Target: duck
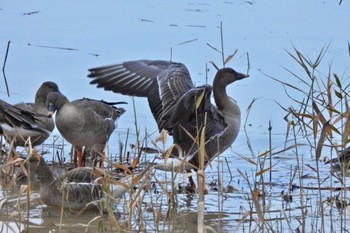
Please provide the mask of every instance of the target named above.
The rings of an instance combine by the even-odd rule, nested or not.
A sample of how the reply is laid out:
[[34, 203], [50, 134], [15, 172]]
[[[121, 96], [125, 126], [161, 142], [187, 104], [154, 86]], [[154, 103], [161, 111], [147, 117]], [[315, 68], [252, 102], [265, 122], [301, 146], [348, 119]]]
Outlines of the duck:
[[82, 147], [91, 147], [93, 151], [104, 157], [104, 152], [105, 146], [111, 134], [115, 128], [114, 120], [112, 119], [112, 115], [107, 117], [102, 116], [89, 107], [82, 108], [71, 103], [66, 96], [61, 93], [53, 92], [48, 94], [46, 105], [48, 113], [47, 114], [51, 117], [56, 112], [55, 119], [56, 126], [62, 137], [74, 146], [77, 151], [77, 166], [82, 167]]
[[[104, 118], [112, 118], [114, 122], [115, 128], [117, 128], [117, 123], [120, 116], [124, 114], [126, 110], [124, 108], [120, 107], [116, 107], [116, 105], [124, 104], [128, 104], [125, 102], [110, 102], [102, 100], [97, 100], [84, 97], [84, 98], [79, 99], [71, 101], [72, 104], [78, 108], [83, 109], [89, 108]], [[94, 159], [99, 157], [93, 152], [93, 150], [91, 146], [89, 147], [85, 147], [83, 151], [84, 152], [78, 151], [76, 152], [81, 153], [82, 153], [82, 160], [81, 158], [82, 163], [81, 166], [85, 166], [85, 159], [90, 155], [92, 159], [90, 160], [93, 161], [98, 161]], [[101, 158], [100, 163], [100, 167], [102, 167], [104, 162], [103, 156], [99, 158]]]
[[[28, 165], [30, 174], [34, 174], [38, 181], [41, 189], [39, 190], [41, 201], [48, 206], [57, 207], [62, 207], [74, 211], [97, 209], [101, 206], [101, 200], [104, 196], [104, 192], [103, 185], [99, 181], [106, 171], [91, 167], [81, 167], [70, 170], [56, 177], [46, 162], [45, 159], [37, 154], [38, 155], [32, 155], [26, 160], [24, 160], [24, 166]], [[112, 196], [115, 198], [121, 198], [124, 193], [128, 190], [127, 188], [131, 183], [131, 176], [123, 176], [125, 177], [118, 176], [119, 184], [124, 184], [116, 186]], [[111, 173], [107, 175], [110, 177]]]
[[[186, 159], [181, 161], [181, 165], [184, 166], [186, 171], [194, 170], [197, 171], [199, 167], [199, 150], [198, 143], [202, 131], [205, 132], [204, 136], [205, 158], [203, 170], [216, 157], [230, 147], [237, 137], [240, 129], [240, 123], [241, 113], [238, 104], [226, 93], [226, 87], [233, 82], [249, 77], [249, 75], [240, 73], [231, 68], [223, 68], [217, 70], [212, 86], [208, 84], [196, 87], [193, 83], [189, 72], [187, 68], [184, 64], [177, 62], [161, 60], [134, 60], [110, 65], [88, 69], [88, 77], [92, 79], [89, 83], [105, 90], [131, 96], [147, 97], [150, 109], [157, 124], [159, 131], [167, 130], [168, 134], [172, 136], [174, 144], [180, 147], [171, 154], [176, 158], [182, 156]], [[210, 98], [212, 92], [213, 94], [216, 106], [212, 104]], [[190, 184], [195, 187], [192, 176], [189, 176]], [[166, 166], [169, 168], [173, 166]]]
[[60, 92], [57, 84], [50, 81], [46, 81], [40, 86], [36, 93], [34, 103], [20, 103], [12, 105], [0, 99], [0, 133], [6, 137], [6, 139], [10, 144], [13, 143], [15, 149], [17, 146], [26, 147], [29, 137], [32, 146], [40, 145], [48, 138], [55, 127], [53, 119], [47, 116], [46, 103], [46, 99], [49, 92]]

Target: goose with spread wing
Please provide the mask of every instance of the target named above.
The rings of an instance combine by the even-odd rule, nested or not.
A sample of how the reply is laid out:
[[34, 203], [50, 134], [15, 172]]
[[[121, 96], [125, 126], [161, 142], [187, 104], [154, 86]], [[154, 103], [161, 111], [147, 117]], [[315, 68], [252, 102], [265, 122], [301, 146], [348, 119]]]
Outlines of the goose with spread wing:
[[12, 105], [0, 99], [0, 124], [2, 133], [10, 144], [13, 141], [15, 147], [20, 146], [24, 147], [29, 137], [31, 138], [32, 146], [40, 145], [49, 137], [55, 126], [53, 119], [47, 116], [46, 103], [46, 99], [49, 92], [59, 92], [59, 89], [56, 83], [47, 81], [40, 86], [36, 94], [34, 103], [20, 103]]
[[[180, 146], [183, 155], [187, 155], [185, 159], [189, 162], [186, 170], [197, 169], [199, 165], [199, 155], [198, 139], [205, 126], [205, 151], [206, 153], [204, 167], [214, 158], [229, 148], [236, 138], [239, 132], [241, 115], [239, 107], [235, 101], [229, 97], [226, 91], [226, 86], [234, 82], [249, 76], [237, 72], [231, 68], [223, 68], [218, 70], [213, 81], [213, 86], [206, 85], [195, 87], [191, 79], [188, 69], [183, 64], [169, 61], [157, 60], [138, 60], [125, 62], [118, 64], [89, 69], [89, 77], [93, 79], [90, 83], [107, 90], [126, 95], [134, 96], [147, 97], [150, 108], [160, 131], [166, 129], [173, 137], [174, 143]], [[213, 92], [216, 106], [211, 103], [210, 98], [211, 92]]]

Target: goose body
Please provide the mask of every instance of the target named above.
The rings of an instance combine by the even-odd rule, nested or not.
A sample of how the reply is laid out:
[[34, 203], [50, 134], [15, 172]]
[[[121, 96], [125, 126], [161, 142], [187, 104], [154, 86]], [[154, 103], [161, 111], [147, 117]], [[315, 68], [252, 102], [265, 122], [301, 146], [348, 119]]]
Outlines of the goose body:
[[348, 147], [343, 150], [339, 151], [338, 155], [337, 157], [327, 161], [326, 162], [325, 164], [330, 164], [330, 169], [332, 173], [338, 173], [341, 175], [349, 177], [350, 175], [350, 147]]
[[36, 94], [34, 103], [20, 103], [13, 105], [1, 100], [0, 103], [0, 124], [2, 133], [6, 136], [8, 142], [14, 141], [14, 146], [25, 146], [26, 141], [30, 137], [33, 146], [40, 145], [49, 137], [55, 126], [53, 119], [47, 116], [46, 103], [46, 99], [49, 92], [59, 92], [59, 89], [56, 83], [52, 82], [44, 82], [39, 88]]
[[88, 98], [81, 98], [83, 99], [78, 99], [71, 102], [74, 106], [81, 109], [85, 109], [88, 108], [92, 110], [102, 117], [105, 118], [109, 118], [113, 119], [115, 123], [116, 123], [119, 118], [125, 111], [125, 109], [121, 107], [117, 107], [114, 105], [122, 104], [126, 104], [126, 102], [109, 102], [102, 100], [96, 100]]
[[[225, 68], [218, 70], [213, 82], [213, 86], [206, 85], [195, 87], [186, 66], [180, 63], [158, 60], [139, 60], [137, 61], [130, 61], [118, 64], [89, 69], [89, 77], [94, 79], [90, 82], [109, 91], [134, 96], [147, 97], [150, 108], [160, 131], [165, 128], [173, 137], [174, 143], [179, 145], [184, 155], [188, 155], [187, 160], [191, 165], [187, 169], [194, 168], [198, 168], [199, 164], [198, 156], [199, 150], [197, 140], [205, 125], [205, 147], [206, 153], [205, 166], [214, 158], [231, 146], [238, 134], [240, 127], [240, 110], [236, 102], [229, 97], [226, 92], [226, 86], [235, 81], [248, 77], [248, 75], [241, 74], [230, 68]], [[210, 96], [213, 91], [216, 106], [211, 103]], [[175, 152], [175, 156], [182, 154]]]
[[[30, 172], [35, 174], [40, 183], [40, 195], [42, 200], [46, 205], [51, 206], [61, 207], [73, 210], [91, 209], [98, 207], [103, 196], [103, 189], [101, 184], [96, 179], [100, 177], [101, 174], [93, 168], [85, 167], [76, 168], [65, 173], [58, 177], [55, 177], [43, 158], [38, 159], [32, 155], [29, 160]], [[119, 190], [115, 190], [114, 198], [120, 198], [127, 189], [118, 186]], [[128, 185], [130, 182], [130, 178], [122, 178], [121, 183]]]
[[[74, 106], [80, 109], [90, 109], [99, 115], [103, 118], [109, 118], [113, 119], [115, 127], [116, 129], [117, 125], [117, 122], [119, 118], [125, 111], [125, 109], [121, 107], [117, 107], [114, 105], [125, 104], [127, 103], [125, 102], [109, 102], [102, 100], [96, 100], [88, 98], [81, 98], [83, 99], [78, 99], [71, 102]], [[88, 146], [84, 147], [82, 158], [81, 157], [82, 162], [82, 166], [86, 165], [85, 162], [87, 157], [91, 157], [90, 162], [92, 162], [98, 157], [91, 146]], [[100, 166], [102, 166], [104, 161], [102, 158], [100, 161]], [[77, 151], [78, 155], [82, 151]]]
[[73, 105], [66, 97], [60, 93], [49, 93], [47, 100], [47, 108], [49, 111], [49, 116], [56, 112], [55, 122], [58, 130], [64, 138], [79, 150], [78, 161], [78, 166], [81, 166], [81, 151], [82, 147], [90, 147], [97, 153], [103, 153], [106, 144], [111, 134], [115, 128], [113, 117], [117, 119], [125, 110], [121, 108], [120, 109], [116, 109], [110, 106], [110, 114], [105, 114], [107, 115], [100, 114], [93, 110], [92, 105], [82, 104], [82, 101], [94, 102], [94, 105], [98, 105], [98, 101], [88, 100], [75, 101]]

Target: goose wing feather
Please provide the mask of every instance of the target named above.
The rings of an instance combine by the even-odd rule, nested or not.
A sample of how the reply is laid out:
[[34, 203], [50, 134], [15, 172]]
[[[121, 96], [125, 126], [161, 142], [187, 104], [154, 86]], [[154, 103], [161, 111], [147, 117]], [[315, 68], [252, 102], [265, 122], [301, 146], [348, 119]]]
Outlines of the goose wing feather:
[[0, 120], [2, 123], [6, 123], [11, 126], [19, 127], [23, 127], [25, 129], [31, 129], [35, 130], [36, 129], [40, 131], [40, 129], [37, 125], [36, 120], [38, 120], [35, 113], [29, 110], [25, 110], [15, 106], [11, 105], [6, 102], [2, 100], [0, 100], [0, 111], [1, 113]]
[[120, 104], [126, 104], [126, 102], [109, 102], [102, 100], [97, 100], [86, 98], [81, 98], [83, 99], [78, 99], [71, 102], [71, 104], [78, 108], [83, 109], [84, 109], [88, 108], [102, 116], [104, 118], [111, 118], [115, 120], [121, 116], [126, 110], [124, 108], [120, 107], [116, 107], [115, 105]]
[[147, 97], [153, 115], [158, 125], [160, 132], [165, 126], [164, 113], [169, 111], [175, 104], [179, 98], [194, 86], [187, 68], [182, 64], [169, 61], [154, 60], [139, 60], [137, 61], [130, 61], [119, 64], [90, 69], [89, 70], [90, 74], [88, 76], [95, 79], [89, 82], [110, 91], [127, 95]]

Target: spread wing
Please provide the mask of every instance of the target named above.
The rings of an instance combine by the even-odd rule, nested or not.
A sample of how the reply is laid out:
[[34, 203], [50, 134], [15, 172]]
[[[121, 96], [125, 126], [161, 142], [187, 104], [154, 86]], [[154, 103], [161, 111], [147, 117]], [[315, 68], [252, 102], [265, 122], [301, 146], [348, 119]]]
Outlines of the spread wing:
[[90, 74], [87, 76], [94, 79], [90, 83], [111, 91], [125, 95], [147, 97], [153, 115], [158, 125], [159, 130], [163, 129], [166, 123], [163, 117], [165, 112], [167, 112], [175, 105], [177, 100], [185, 93], [189, 90], [194, 87], [189, 73], [187, 69], [183, 64], [168, 61], [154, 60], [139, 60], [137, 61], [131, 61], [113, 65], [89, 69]]

